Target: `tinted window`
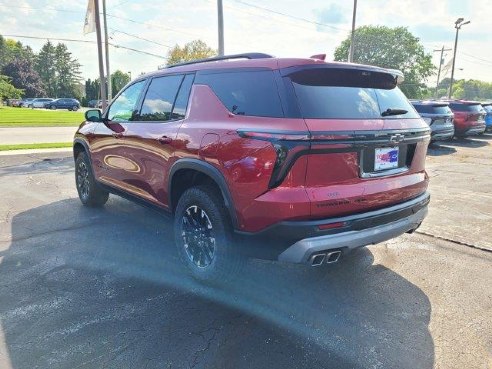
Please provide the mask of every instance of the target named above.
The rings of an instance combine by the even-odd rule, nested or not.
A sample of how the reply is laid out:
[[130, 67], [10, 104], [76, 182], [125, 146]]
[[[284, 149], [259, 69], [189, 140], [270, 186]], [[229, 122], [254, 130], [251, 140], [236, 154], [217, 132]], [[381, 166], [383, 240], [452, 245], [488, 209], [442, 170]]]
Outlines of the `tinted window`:
[[399, 118], [418, 118], [416, 111], [396, 85], [393, 77], [386, 73], [376, 73], [357, 70], [313, 69], [298, 72], [290, 76], [304, 118], [321, 119], [368, 119], [383, 118], [381, 113], [389, 109], [402, 109], [408, 112], [400, 115], [389, 115], [384, 119]]
[[173, 75], [171, 76], [165, 76], [152, 79], [151, 83], [144, 98], [139, 120], [146, 121], [166, 121], [171, 119], [171, 113], [174, 102], [183, 77], [182, 75]]
[[491, 113], [492, 113], [492, 105], [486, 105], [482, 107], [484, 108], [486, 112]]
[[445, 106], [439, 105], [423, 104], [419, 105], [419, 104], [414, 105], [414, 106], [417, 111], [417, 112], [421, 113], [432, 114], [436, 114], [445, 115], [452, 114], [452, 112], [448, 106], [446, 104]]
[[272, 71], [251, 71], [249, 72], [234, 72], [205, 74], [197, 75], [195, 84], [206, 84], [210, 87], [229, 111], [237, 115], [273, 117], [284, 117], [277, 88]]
[[191, 89], [193, 83], [194, 75], [186, 75], [182, 83], [175, 102], [172, 114], [172, 119], [184, 119], [185, 117], [187, 107], [190, 93]]
[[125, 90], [114, 100], [109, 109], [108, 114], [108, 119], [114, 121], [131, 121], [134, 115], [137, 103], [141, 92], [145, 84], [145, 81], [140, 81], [131, 85]]
[[450, 106], [452, 110], [454, 110], [464, 112], [473, 112], [475, 113], [482, 112], [482, 106], [479, 104], [472, 104], [454, 103], [450, 103]]

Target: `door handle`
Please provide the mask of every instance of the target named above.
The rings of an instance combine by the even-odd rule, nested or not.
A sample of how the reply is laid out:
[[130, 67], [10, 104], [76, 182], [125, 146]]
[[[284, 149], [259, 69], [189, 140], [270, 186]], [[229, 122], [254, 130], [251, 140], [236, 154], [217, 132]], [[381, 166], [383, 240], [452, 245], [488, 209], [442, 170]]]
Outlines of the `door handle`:
[[167, 136], [163, 136], [157, 139], [161, 144], [171, 144], [173, 140], [173, 139]]
[[123, 136], [123, 134], [122, 133], [118, 133], [114, 132], [116, 133], [112, 133], [112, 136], [117, 139], [122, 138]]

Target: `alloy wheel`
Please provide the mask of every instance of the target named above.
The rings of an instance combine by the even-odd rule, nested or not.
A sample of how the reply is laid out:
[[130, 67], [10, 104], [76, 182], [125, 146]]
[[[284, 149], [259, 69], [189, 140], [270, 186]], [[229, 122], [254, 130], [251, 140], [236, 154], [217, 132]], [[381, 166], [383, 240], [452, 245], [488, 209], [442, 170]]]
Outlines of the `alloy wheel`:
[[206, 268], [212, 263], [215, 257], [216, 249], [216, 240], [213, 234], [213, 226], [207, 213], [205, 210], [196, 205], [192, 205], [187, 208], [184, 213], [181, 222], [181, 234], [186, 254], [191, 262], [199, 268]]
[[83, 199], [87, 199], [89, 196], [90, 187], [89, 176], [89, 171], [87, 165], [82, 161], [78, 164], [77, 171], [77, 185], [80, 194]]

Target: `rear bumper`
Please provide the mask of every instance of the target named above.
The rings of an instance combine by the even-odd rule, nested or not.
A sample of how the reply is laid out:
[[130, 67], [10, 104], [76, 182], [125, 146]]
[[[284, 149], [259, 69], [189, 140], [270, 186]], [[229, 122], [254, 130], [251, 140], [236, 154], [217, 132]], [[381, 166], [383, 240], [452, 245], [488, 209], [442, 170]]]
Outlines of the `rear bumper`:
[[[396, 237], [406, 232], [412, 231], [419, 227], [427, 214], [427, 207], [430, 200], [430, 195], [426, 193], [414, 199], [388, 208], [350, 216], [307, 222], [283, 222], [276, 227], [277, 234], [306, 235], [279, 254], [277, 260], [294, 263], [309, 263], [313, 254], [338, 250], [343, 252], [352, 249], [382, 242]], [[320, 231], [319, 226], [328, 223], [342, 223], [346, 225], [340, 229], [325, 231]]]
[[432, 129], [431, 136], [431, 140], [433, 141], [442, 140], [446, 140], [451, 139], [454, 135], [455, 133], [454, 126], [444, 126], [446, 127]]
[[481, 124], [472, 126], [464, 130], [460, 131], [456, 131], [456, 135], [457, 134], [464, 136], [469, 136], [481, 134], [485, 132], [486, 127], [485, 123], [483, 123]]

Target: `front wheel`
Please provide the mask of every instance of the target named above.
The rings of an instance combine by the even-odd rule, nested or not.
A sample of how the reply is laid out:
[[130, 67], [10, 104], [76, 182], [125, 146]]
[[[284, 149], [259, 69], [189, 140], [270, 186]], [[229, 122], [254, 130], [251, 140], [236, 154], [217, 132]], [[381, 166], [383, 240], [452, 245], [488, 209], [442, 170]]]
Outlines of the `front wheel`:
[[72, 111], [77, 111], [78, 110], [78, 106], [73, 106], [72, 109]]
[[241, 268], [244, 261], [243, 257], [233, 248], [231, 226], [221, 193], [212, 186], [197, 186], [186, 190], [178, 201], [174, 221], [175, 240], [180, 258], [194, 277], [200, 280], [211, 282], [233, 278]]
[[81, 152], [77, 157], [75, 164], [75, 175], [76, 185], [79, 197], [84, 206], [98, 207], [103, 205], [108, 201], [109, 193], [101, 188], [96, 181], [91, 168], [90, 162], [85, 152]]
[[56, 110], [56, 106], [54, 105], [52, 105], [50, 106], [51, 110]]

